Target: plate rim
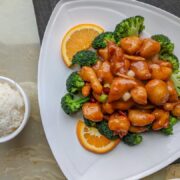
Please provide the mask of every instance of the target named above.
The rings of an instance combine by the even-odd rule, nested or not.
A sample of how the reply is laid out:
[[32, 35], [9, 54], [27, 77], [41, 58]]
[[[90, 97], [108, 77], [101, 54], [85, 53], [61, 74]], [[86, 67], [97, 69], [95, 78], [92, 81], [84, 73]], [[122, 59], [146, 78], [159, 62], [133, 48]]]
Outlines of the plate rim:
[[[41, 46], [39, 58], [38, 67], [37, 83], [38, 85], [38, 100], [39, 104], [40, 114], [42, 121], [42, 123], [46, 138], [53, 155], [58, 165], [65, 177], [69, 179], [75, 179], [64, 164], [63, 166], [61, 162], [60, 164], [56, 158], [57, 156], [56, 151], [51, 142], [49, 136], [47, 132], [47, 128], [44, 121], [43, 120], [43, 114], [41, 106], [41, 88], [40, 77], [43, 61], [43, 54], [44, 50], [47, 45], [49, 34], [51, 30], [53, 23], [54, 20], [59, 10], [66, 4], [77, 2], [83, 2], [87, 1], [92, 2], [98, 2], [96, 1], [103, 2], [103, 1], [110, 2], [122, 2], [122, 3], [138, 5], [138, 6], [146, 8], [150, 8], [150, 10], [154, 11], [159, 14], [161, 14], [166, 17], [172, 19], [177, 22], [180, 23], [180, 18], [173, 14], [160, 8], [156, 7], [155, 6], [134, 0], [110, 0], [112, 1], [106, 0], [60, 0], [56, 5], [50, 17], [45, 30]], [[126, 180], [140, 179], [158, 171], [171, 163], [180, 157], [180, 149], [174, 154], [173, 154], [166, 159], [160, 163], [149, 169], [135, 175], [127, 177]], [[59, 159], [63, 161], [63, 155], [61, 155]]]

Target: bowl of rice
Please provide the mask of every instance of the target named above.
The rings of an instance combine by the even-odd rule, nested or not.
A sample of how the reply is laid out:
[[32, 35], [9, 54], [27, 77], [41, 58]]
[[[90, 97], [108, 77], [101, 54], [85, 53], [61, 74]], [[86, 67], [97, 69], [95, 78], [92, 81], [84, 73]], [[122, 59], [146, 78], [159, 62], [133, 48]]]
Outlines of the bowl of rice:
[[15, 137], [22, 131], [26, 124], [29, 118], [30, 112], [30, 103], [28, 97], [24, 91], [19, 84], [18, 84], [14, 81], [8, 78], [1, 76], [0, 77], [0, 143], [6, 142], [14, 138]]

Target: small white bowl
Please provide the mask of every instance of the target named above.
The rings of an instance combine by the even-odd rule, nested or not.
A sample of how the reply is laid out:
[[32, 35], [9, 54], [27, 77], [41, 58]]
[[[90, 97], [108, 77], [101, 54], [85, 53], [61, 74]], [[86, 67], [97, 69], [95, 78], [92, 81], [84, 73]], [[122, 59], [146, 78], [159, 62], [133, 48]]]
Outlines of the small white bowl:
[[23, 99], [25, 108], [24, 117], [19, 127], [11, 133], [5, 136], [1, 137], [0, 138], [0, 143], [6, 142], [14, 138], [15, 137], [22, 131], [26, 124], [29, 118], [30, 112], [30, 103], [29, 99], [27, 95], [21, 87], [21, 86], [14, 81], [6, 77], [0, 76], [0, 82], [4, 82], [8, 83], [11, 87], [17, 90], [18, 90], [21, 95]]

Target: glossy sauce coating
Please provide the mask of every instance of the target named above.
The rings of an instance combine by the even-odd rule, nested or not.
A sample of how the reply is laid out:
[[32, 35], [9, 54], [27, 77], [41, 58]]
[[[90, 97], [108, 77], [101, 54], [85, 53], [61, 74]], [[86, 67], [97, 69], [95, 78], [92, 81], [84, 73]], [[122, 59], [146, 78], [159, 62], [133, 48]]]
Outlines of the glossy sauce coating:
[[[171, 63], [159, 59], [160, 43], [152, 39], [148, 38], [143, 39], [136, 36], [122, 38], [119, 44], [115, 44], [114, 42], [108, 42], [107, 47], [103, 49], [98, 49], [98, 55], [101, 57], [93, 67], [87, 67], [85, 66], [81, 68], [80, 73], [81, 77], [86, 81], [86, 85], [82, 89], [82, 93], [85, 97], [89, 95], [94, 100], [89, 103], [85, 103], [82, 108], [84, 117], [95, 122], [102, 121], [103, 119], [108, 121], [108, 126], [115, 134], [119, 134], [120, 138], [124, 137], [128, 132], [135, 133], [140, 133], [148, 131], [150, 125], [154, 131], [167, 127], [168, 127], [170, 114], [180, 118], [180, 105], [175, 87], [173, 83], [170, 79], [173, 71]], [[108, 97], [103, 103], [100, 96], [105, 94]]]
[[86, 83], [84, 87], [82, 89], [82, 95], [86, 97], [90, 95], [91, 87], [92, 86], [88, 83]]
[[179, 104], [175, 105], [175, 106], [172, 111], [172, 114], [175, 116], [180, 117], [180, 104]]
[[131, 37], [122, 38], [120, 42], [122, 49], [129, 54], [134, 54], [141, 48], [143, 41], [143, 40], [136, 36], [129, 36]]
[[163, 105], [163, 109], [167, 111], [172, 111], [177, 104], [177, 102], [172, 103], [168, 102]]
[[109, 114], [112, 114], [113, 113], [115, 109], [114, 109], [113, 105], [107, 102], [102, 104], [102, 109], [103, 113], [107, 114], [105, 113]]
[[172, 68], [164, 66], [161, 66], [157, 64], [151, 64], [150, 66], [151, 74], [152, 74], [151, 78], [153, 79], [157, 79], [164, 80], [164, 81], [169, 79], [172, 73]]
[[109, 54], [109, 61], [111, 65], [111, 70], [112, 74], [116, 76], [118, 74], [125, 74], [128, 70], [130, 66], [130, 62], [126, 59], [124, 57], [124, 53], [122, 49], [118, 46], [111, 43], [108, 44]]
[[149, 58], [157, 54], [158, 52], [159, 54], [160, 48], [160, 43], [152, 39], [148, 38], [146, 39], [145, 40], [144, 38], [143, 43], [140, 50], [139, 49], [139, 53], [142, 57]]
[[96, 70], [96, 74], [98, 78], [101, 82], [108, 83], [110, 83], [111, 85], [113, 78], [113, 76], [111, 72], [111, 67], [109, 62], [107, 61], [103, 61], [105, 62], [102, 62]]
[[100, 105], [97, 103], [85, 103], [84, 105], [83, 103], [82, 110], [83, 114], [85, 118], [96, 122], [101, 121], [103, 118], [103, 113], [102, 113]]
[[122, 48], [121, 48], [117, 45], [113, 43], [109, 42], [111, 43], [108, 43], [108, 47], [109, 59], [110, 62], [116, 62], [124, 60], [123, 59], [124, 52], [123, 52]]
[[109, 120], [108, 123], [109, 128], [114, 131], [118, 133], [119, 133], [120, 137], [121, 137], [125, 136], [128, 132], [130, 125], [130, 123], [127, 117], [125, 116], [120, 115], [117, 113], [115, 113], [111, 115]]
[[96, 74], [93, 69], [93, 68], [85, 66], [83, 67], [82, 67], [80, 71], [80, 75], [82, 78], [83, 79], [88, 82], [90, 82], [92, 88], [96, 93], [100, 94], [102, 91], [102, 86], [96, 75]]
[[134, 88], [131, 90], [131, 95], [133, 99], [136, 103], [144, 105], [147, 104], [147, 94], [146, 89], [142, 86], [138, 86]]
[[148, 128], [146, 126], [142, 127], [138, 126], [133, 126], [131, 125], [129, 129], [129, 132], [134, 133], [142, 133], [148, 131]]
[[148, 112], [142, 110], [134, 109], [130, 109], [128, 113], [128, 117], [130, 121], [133, 126], [145, 126], [150, 124], [155, 120], [155, 116], [152, 114]]
[[167, 101], [172, 102], [177, 102], [178, 100], [178, 95], [173, 82], [174, 81], [171, 80], [167, 81], [167, 85], [169, 93], [169, 100]]
[[152, 129], [155, 130], [159, 130], [163, 128], [166, 128], [168, 126], [169, 122], [169, 112], [165, 111], [161, 109], [155, 109], [153, 113], [155, 117], [155, 121], [153, 122]]
[[107, 47], [103, 49], [99, 49], [98, 51], [98, 55], [104, 60], [108, 60], [109, 58], [109, 52], [108, 47]]
[[112, 102], [113, 101], [118, 100], [122, 97], [124, 93], [130, 90], [136, 86], [138, 84], [133, 80], [122, 78], [114, 78], [114, 79], [111, 85], [110, 92], [108, 98], [108, 102]]
[[132, 62], [130, 68], [131, 70], [135, 72], [135, 75], [137, 79], [142, 80], [147, 80], [151, 78], [151, 74], [148, 66], [148, 63], [144, 61], [135, 61], [137, 62]]
[[122, 111], [130, 109], [135, 103], [132, 99], [127, 100], [129, 101], [125, 101], [121, 100], [112, 102], [112, 105], [115, 110], [122, 110]]
[[156, 80], [151, 80], [147, 83], [145, 87], [148, 95], [148, 99], [154, 104], [160, 106], [158, 105], [162, 105], [167, 102], [167, 101], [169, 97], [169, 93], [167, 85], [164, 81], [155, 79]]
[[130, 64], [129, 60], [125, 59], [121, 61], [117, 61], [113, 60], [111, 63], [111, 73], [112, 71], [113, 75], [117, 75], [118, 76], [120, 74], [126, 74], [128, 72], [130, 65]]

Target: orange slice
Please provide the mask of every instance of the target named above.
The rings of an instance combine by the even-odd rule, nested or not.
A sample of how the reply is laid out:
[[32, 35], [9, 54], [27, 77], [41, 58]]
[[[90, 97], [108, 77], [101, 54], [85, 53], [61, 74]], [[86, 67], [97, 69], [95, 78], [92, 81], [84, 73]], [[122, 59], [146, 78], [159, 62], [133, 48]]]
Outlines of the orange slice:
[[65, 63], [68, 67], [71, 66], [72, 62], [72, 58], [78, 51], [87, 49], [91, 47], [91, 44], [95, 37], [104, 31], [103, 28], [97, 25], [93, 24], [80, 24], [70, 29], [65, 35], [62, 41], [61, 50], [62, 56]]
[[80, 143], [83, 147], [89, 151], [100, 154], [106, 153], [112, 150], [119, 144], [120, 140], [121, 139], [114, 140], [110, 140], [105, 137], [106, 136], [101, 135], [97, 129], [92, 127], [87, 127], [80, 119], [77, 124], [77, 127], [76, 131], [78, 139]]

